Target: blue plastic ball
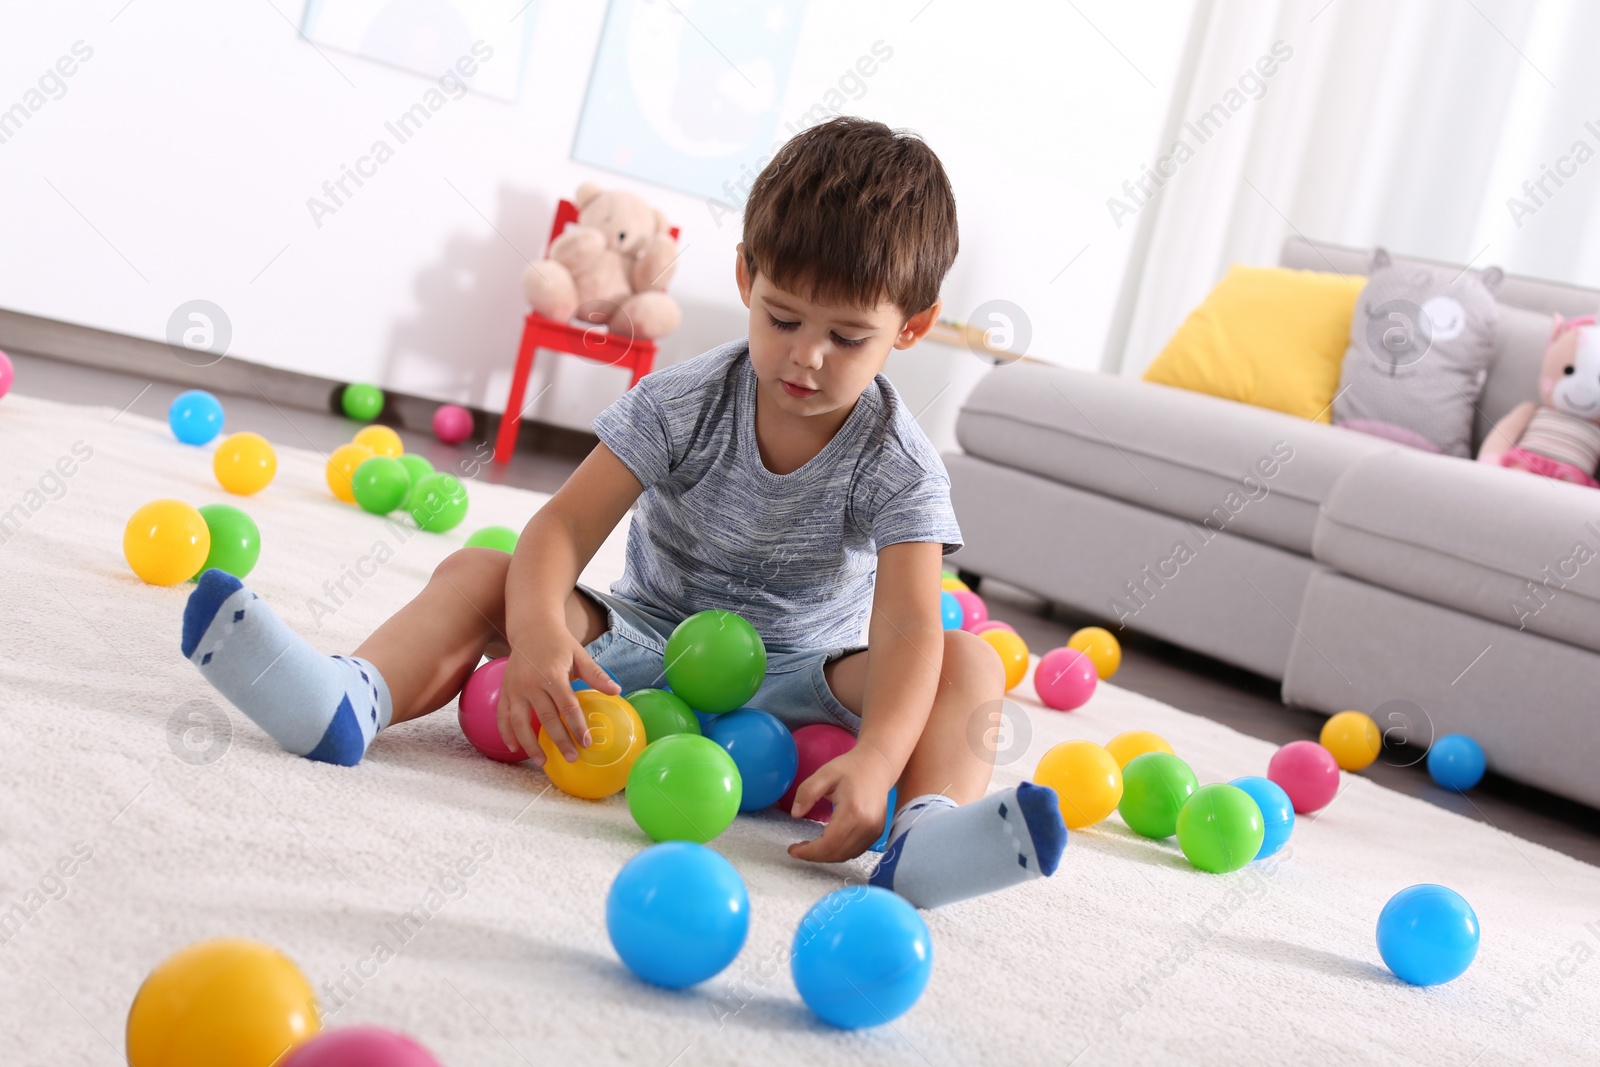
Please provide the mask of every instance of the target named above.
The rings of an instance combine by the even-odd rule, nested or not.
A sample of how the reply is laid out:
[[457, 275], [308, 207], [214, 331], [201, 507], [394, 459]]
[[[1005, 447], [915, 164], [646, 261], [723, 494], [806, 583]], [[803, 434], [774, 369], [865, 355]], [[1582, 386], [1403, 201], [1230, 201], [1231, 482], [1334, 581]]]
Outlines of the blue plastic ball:
[[941, 591], [941, 617], [943, 630], [955, 630], [962, 629], [965, 616], [964, 607], [951, 591]]
[[877, 841], [870, 847], [871, 851], [881, 853], [887, 849], [889, 835], [897, 805], [897, 788], [892, 786], [889, 792], [886, 805], [886, 813], [883, 831]]
[[606, 902], [606, 922], [611, 943], [626, 966], [643, 981], [668, 988], [686, 988], [720, 973], [734, 960], [745, 942], [749, 925], [749, 902], [746, 887], [739, 873], [724, 857], [702, 845], [680, 840], [650, 846], [627, 862], [612, 883]]
[[1428, 752], [1427, 768], [1434, 781], [1444, 788], [1459, 792], [1465, 792], [1480, 783], [1486, 769], [1486, 758], [1482, 748], [1475, 740], [1463, 734], [1448, 734], [1437, 739]]
[[1254, 858], [1259, 861], [1278, 852], [1291, 836], [1295, 819], [1292, 803], [1286, 791], [1276, 783], [1264, 777], [1247, 776], [1235, 779], [1230, 784], [1245, 791], [1256, 802], [1262, 813], [1265, 830], [1262, 844]]
[[733, 759], [741, 776], [743, 787], [740, 810], [748, 812], [761, 810], [770, 806], [783, 796], [793, 782], [799, 766], [798, 751], [792, 733], [774, 716], [754, 708], [743, 708], [711, 717], [710, 722], [703, 725], [704, 734], [722, 746]]
[[1473, 909], [1457, 892], [1439, 885], [1419, 884], [1400, 891], [1382, 908], [1377, 925], [1378, 948], [1384, 961], [1396, 976], [1413, 985], [1426, 986], [1448, 982], [1464, 973], [1475, 959], [1480, 939], [1479, 923]]
[[793, 979], [802, 999], [822, 1020], [844, 1030], [887, 1023], [905, 1013], [922, 994], [931, 976], [932, 952], [929, 930], [915, 908], [901, 897], [883, 888], [858, 886], [832, 892], [812, 907], [799, 925], [792, 947], [791, 966]]
[[[580, 679], [576, 679], [571, 682], [571, 687], [574, 692], [584, 689], [592, 688], [588, 683]], [[621, 687], [620, 679], [617, 676], [610, 668], [601, 665], [601, 669], [615, 682]]]
[[221, 432], [224, 422], [224, 412], [220, 401], [211, 393], [201, 390], [189, 390], [176, 397], [168, 409], [168, 421], [174, 435], [181, 442], [194, 445], [203, 445], [210, 442]]

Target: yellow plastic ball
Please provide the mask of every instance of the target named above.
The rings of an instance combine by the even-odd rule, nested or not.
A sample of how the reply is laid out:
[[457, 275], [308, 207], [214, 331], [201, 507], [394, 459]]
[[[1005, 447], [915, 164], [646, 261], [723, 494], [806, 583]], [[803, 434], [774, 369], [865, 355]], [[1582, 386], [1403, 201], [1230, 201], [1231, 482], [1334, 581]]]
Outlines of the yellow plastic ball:
[[1024, 640], [1016, 633], [996, 628], [978, 635], [996, 650], [1004, 666], [1006, 682], [1005, 687], [1008, 692], [1021, 682], [1027, 671], [1029, 663], [1029, 651]]
[[369, 425], [355, 434], [352, 443], [364, 445], [371, 449], [375, 455], [393, 458], [397, 458], [404, 454], [403, 442], [398, 433], [389, 427], [381, 425]]
[[126, 524], [123, 539], [124, 556], [133, 572], [145, 582], [153, 585], [170, 586], [186, 581], [198, 572], [210, 552], [211, 538], [205, 519], [197, 509], [181, 500], [163, 499], [148, 503], [135, 511]]
[[1174, 751], [1167, 741], [1153, 732], [1141, 730], [1134, 730], [1122, 733], [1108, 741], [1105, 747], [1120, 767], [1125, 768], [1132, 759], [1149, 752], [1157, 752], [1173, 755]]
[[1063, 820], [1068, 829], [1077, 829], [1097, 824], [1115, 811], [1123, 793], [1122, 770], [1106, 748], [1085, 740], [1072, 740], [1055, 745], [1044, 754], [1035, 770], [1033, 781], [1056, 791]]
[[155, 968], [140, 987], [129, 1010], [126, 1033], [127, 1060], [131, 1067], [214, 1067], [220, 1063], [243, 1067], [272, 1067], [288, 1051], [318, 1033], [320, 1025], [313, 989], [295, 964], [272, 947], [248, 940], [220, 939], [196, 943], [179, 951]]
[[352, 442], [339, 447], [330, 455], [326, 467], [326, 479], [331, 491], [339, 500], [349, 503], [355, 502], [352, 480], [356, 469], [364, 461], [374, 457], [374, 451], [366, 445]]
[[588, 799], [601, 799], [622, 791], [634, 762], [647, 743], [644, 725], [632, 705], [620, 697], [585, 688], [575, 694], [583, 711], [593, 743], [587, 748], [578, 748], [578, 761], [569, 763], [551, 738], [549, 729], [541, 729], [538, 740], [547, 758], [544, 770], [555, 787], [572, 796]]
[[1122, 655], [1119, 643], [1113, 634], [1101, 627], [1086, 627], [1074, 632], [1067, 643], [1067, 647], [1085, 653], [1095, 665], [1099, 679], [1109, 679], [1119, 669]]
[[950, 592], [963, 591], [970, 591], [969, 586], [958, 578], [954, 577], [946, 577], [941, 579], [941, 590]]
[[229, 492], [241, 495], [251, 495], [266, 487], [274, 478], [277, 467], [275, 451], [265, 437], [251, 432], [241, 432], [230, 435], [219, 444], [213, 456], [214, 473], [219, 483]]
[[1369, 766], [1379, 755], [1382, 745], [1381, 731], [1375, 721], [1364, 713], [1352, 710], [1338, 713], [1330, 717], [1323, 726], [1320, 736], [1320, 744], [1331, 753], [1340, 768], [1347, 771], [1359, 771]]

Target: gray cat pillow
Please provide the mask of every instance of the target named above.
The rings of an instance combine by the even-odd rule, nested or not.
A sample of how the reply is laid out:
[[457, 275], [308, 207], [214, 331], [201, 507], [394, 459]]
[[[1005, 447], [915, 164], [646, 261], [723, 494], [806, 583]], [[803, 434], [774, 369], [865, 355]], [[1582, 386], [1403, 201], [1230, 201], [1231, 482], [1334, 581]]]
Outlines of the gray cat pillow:
[[1372, 255], [1369, 278], [1358, 299], [1333, 410], [1334, 424], [1445, 454], [1470, 458], [1474, 414], [1494, 351], [1497, 311], [1493, 293], [1504, 277], [1498, 266], [1473, 275], [1459, 269], [1409, 262], [1397, 263], [1380, 247]]

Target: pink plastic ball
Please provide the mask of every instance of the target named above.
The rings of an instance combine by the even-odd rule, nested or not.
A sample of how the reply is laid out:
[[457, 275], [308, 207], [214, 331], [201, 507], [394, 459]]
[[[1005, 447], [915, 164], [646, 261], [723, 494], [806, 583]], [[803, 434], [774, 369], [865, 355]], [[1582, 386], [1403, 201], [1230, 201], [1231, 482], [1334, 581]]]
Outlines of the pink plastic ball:
[[458, 444], [471, 436], [474, 429], [474, 416], [466, 408], [452, 404], [445, 404], [437, 408], [432, 419], [434, 433], [441, 442], [448, 444]]
[[281, 1067], [440, 1067], [439, 1061], [424, 1047], [405, 1034], [379, 1027], [359, 1026], [324, 1031], [298, 1047], [281, 1062]]
[[972, 627], [971, 632], [980, 635], [987, 631], [997, 629], [1015, 633], [1015, 629], [1009, 624], [999, 620], [989, 619]]
[[5, 397], [14, 379], [14, 367], [8, 356], [0, 350], [0, 397]]
[[462, 732], [473, 746], [484, 755], [501, 762], [519, 762], [527, 759], [528, 755], [520, 745], [508, 748], [498, 732], [497, 712], [503, 676], [508, 662], [503, 656], [476, 669], [465, 684], [459, 699], [458, 719]]
[[1056, 710], [1069, 711], [1080, 707], [1091, 698], [1098, 682], [1098, 674], [1093, 662], [1088, 656], [1078, 650], [1063, 647], [1051, 650], [1042, 657], [1035, 669], [1034, 684], [1039, 697], [1045, 705]]
[[[853, 749], [856, 743], [856, 737], [840, 727], [827, 724], [813, 724], [794, 731], [793, 735], [799, 757], [798, 768], [794, 781], [774, 807], [788, 813], [793, 803], [799, 786], [819, 768], [833, 759]], [[802, 818], [824, 823], [830, 822], [832, 811], [831, 800], [820, 800]]]
[[1301, 740], [1284, 745], [1270, 760], [1266, 776], [1287, 793], [1297, 814], [1315, 813], [1328, 805], [1338, 793], [1340, 773], [1335, 757], [1323, 746], [1313, 741]]
[[985, 602], [974, 592], [963, 590], [957, 590], [953, 594], [962, 607], [963, 611], [962, 629], [973, 631], [975, 626], [982, 624], [989, 618]]

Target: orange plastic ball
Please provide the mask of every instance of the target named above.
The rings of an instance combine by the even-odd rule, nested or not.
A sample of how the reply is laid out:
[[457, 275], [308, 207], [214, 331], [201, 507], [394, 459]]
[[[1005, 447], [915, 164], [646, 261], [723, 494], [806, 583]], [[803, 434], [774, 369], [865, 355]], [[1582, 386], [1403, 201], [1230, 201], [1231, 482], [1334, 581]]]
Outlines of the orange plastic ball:
[[241, 432], [230, 435], [219, 444], [213, 456], [213, 470], [218, 481], [226, 491], [240, 495], [251, 495], [266, 487], [274, 478], [277, 467], [275, 452], [269, 442], [261, 435], [250, 432]]
[[1005, 687], [1008, 692], [1023, 680], [1029, 664], [1029, 651], [1024, 640], [1016, 633], [1000, 629], [992, 629], [979, 634], [980, 638], [991, 645], [1000, 657], [1005, 670]]
[[1119, 669], [1122, 656], [1119, 642], [1109, 631], [1101, 627], [1087, 627], [1078, 630], [1069, 638], [1066, 647], [1084, 652], [1094, 664], [1099, 678], [1103, 680], [1109, 679]]
[[1166, 740], [1153, 732], [1142, 730], [1135, 730], [1122, 733], [1108, 741], [1105, 747], [1121, 768], [1125, 768], [1130, 761], [1139, 756], [1149, 752], [1157, 752], [1174, 755], [1174, 750]]
[[196, 943], [177, 952], [155, 968], [140, 987], [129, 1010], [125, 1039], [129, 1067], [215, 1067], [221, 1063], [242, 1067], [273, 1067], [285, 1053], [318, 1033], [320, 1027], [315, 994], [305, 977], [292, 961], [272, 947], [248, 940], [220, 939]]
[[1325, 722], [1319, 738], [1321, 745], [1331, 753], [1340, 768], [1347, 771], [1358, 771], [1366, 768], [1376, 760], [1382, 748], [1382, 736], [1379, 727], [1371, 717], [1359, 711], [1343, 711], [1332, 716]]
[[173, 499], [162, 499], [145, 504], [134, 512], [125, 526], [123, 544], [125, 558], [133, 572], [146, 583], [161, 586], [175, 585], [194, 576], [205, 563], [211, 547], [211, 534], [203, 515], [192, 505]]
[[1093, 825], [1103, 820], [1116, 810], [1123, 793], [1122, 771], [1117, 762], [1105, 748], [1085, 740], [1071, 740], [1052, 746], [1040, 760], [1034, 774], [1034, 783], [1052, 788], [1056, 792], [1063, 820], [1068, 829], [1074, 830]]
[[364, 445], [371, 449], [375, 455], [392, 458], [397, 458], [404, 454], [403, 442], [398, 433], [390, 427], [379, 425], [368, 425], [354, 435], [352, 443]]
[[626, 786], [629, 772], [647, 742], [644, 725], [634, 708], [624, 698], [585, 688], [575, 693], [592, 737], [589, 748], [578, 748], [578, 761], [569, 763], [547, 729], [539, 731], [538, 740], [547, 758], [544, 771], [556, 788], [572, 796], [588, 799], [600, 799], [618, 793]]
[[328, 459], [325, 472], [328, 485], [337, 499], [349, 503], [354, 503], [355, 499], [352, 481], [356, 469], [366, 460], [374, 457], [374, 451], [366, 445], [352, 442], [335, 449]]

